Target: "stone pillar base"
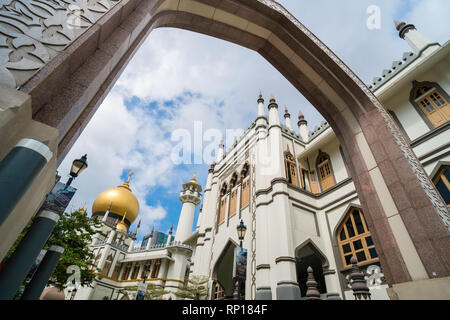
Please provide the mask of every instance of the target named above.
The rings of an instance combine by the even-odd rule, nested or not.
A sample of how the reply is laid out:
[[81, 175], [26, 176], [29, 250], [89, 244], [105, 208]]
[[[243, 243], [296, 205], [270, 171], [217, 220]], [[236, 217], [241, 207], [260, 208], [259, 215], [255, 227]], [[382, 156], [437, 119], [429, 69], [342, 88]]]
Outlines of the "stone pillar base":
[[450, 277], [444, 277], [446, 278], [441, 278], [418, 280], [402, 283], [392, 285], [392, 287], [386, 289], [389, 296], [392, 300], [450, 300]]
[[258, 300], [272, 300], [272, 295], [271, 288], [269, 287], [261, 287], [256, 289], [256, 294], [255, 299]]
[[276, 294], [277, 292], [277, 300], [300, 300], [301, 297], [300, 290], [299, 286], [297, 282], [287, 281], [282, 281], [277, 283]]

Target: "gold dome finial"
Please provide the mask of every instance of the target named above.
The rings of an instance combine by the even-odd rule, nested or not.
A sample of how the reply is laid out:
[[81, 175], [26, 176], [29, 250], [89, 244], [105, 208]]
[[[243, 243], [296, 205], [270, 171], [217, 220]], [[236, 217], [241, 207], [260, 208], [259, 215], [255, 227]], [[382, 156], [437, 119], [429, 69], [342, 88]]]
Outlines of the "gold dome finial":
[[192, 182], [197, 184], [196, 176], [196, 172], [194, 172], [194, 176], [193, 177], [189, 182]]
[[133, 176], [134, 171], [132, 169], [129, 174], [128, 178], [126, 182], [127, 186], [129, 184], [132, 174]]
[[124, 221], [126, 217], [127, 212], [125, 210], [125, 213], [121, 221], [117, 224], [116, 229], [126, 232], [127, 232], [127, 228], [125, 223], [124, 222]]

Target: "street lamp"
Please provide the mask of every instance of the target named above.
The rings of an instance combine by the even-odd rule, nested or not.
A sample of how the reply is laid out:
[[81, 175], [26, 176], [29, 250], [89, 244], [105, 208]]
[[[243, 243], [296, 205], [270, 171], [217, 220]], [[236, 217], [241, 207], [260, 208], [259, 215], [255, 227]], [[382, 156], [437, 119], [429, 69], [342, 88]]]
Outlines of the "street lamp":
[[86, 154], [79, 159], [76, 159], [73, 161], [70, 173], [70, 177], [71, 176], [66, 184], [68, 186], [72, 183], [73, 179], [79, 176], [83, 170], [84, 171], [88, 166], [87, 159], [87, 154]]
[[243, 220], [241, 219], [240, 223], [237, 227], [237, 231], [239, 240], [240, 240], [240, 246], [242, 250], [242, 242], [245, 236], [246, 231], [247, 227], [244, 224]]

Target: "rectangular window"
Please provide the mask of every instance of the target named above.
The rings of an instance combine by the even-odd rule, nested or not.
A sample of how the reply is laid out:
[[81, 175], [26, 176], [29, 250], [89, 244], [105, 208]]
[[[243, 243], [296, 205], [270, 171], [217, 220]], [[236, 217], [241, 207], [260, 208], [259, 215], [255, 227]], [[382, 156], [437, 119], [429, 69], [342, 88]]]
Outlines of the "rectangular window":
[[242, 182], [241, 195], [241, 209], [249, 205], [250, 193], [250, 184], [249, 177], [248, 177]]

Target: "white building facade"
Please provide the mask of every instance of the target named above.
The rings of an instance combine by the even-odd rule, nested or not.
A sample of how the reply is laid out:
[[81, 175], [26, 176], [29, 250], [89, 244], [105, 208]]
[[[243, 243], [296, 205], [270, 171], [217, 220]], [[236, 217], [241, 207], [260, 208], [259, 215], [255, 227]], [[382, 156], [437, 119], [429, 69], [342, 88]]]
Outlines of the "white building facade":
[[[306, 292], [307, 267], [311, 265], [322, 298], [354, 299], [349, 280], [352, 256], [356, 257], [360, 268], [369, 280], [372, 299], [396, 299], [396, 293], [389, 288], [383, 276], [375, 244], [365, 221], [364, 214], [343, 153], [336, 135], [326, 122], [310, 131], [302, 113], [298, 117], [298, 130], [293, 129], [289, 112], [285, 109], [284, 122], [279, 120], [278, 104], [272, 96], [267, 106], [260, 93], [257, 103], [257, 118], [239, 139], [225, 152], [222, 144], [215, 164], [210, 168], [205, 188], [202, 208], [195, 231], [189, 242], [194, 246], [191, 273], [210, 277], [210, 299], [231, 298], [237, 289], [248, 299], [303, 299]], [[387, 109], [409, 141], [411, 146], [446, 203], [450, 204], [450, 133], [449, 129], [450, 111], [450, 42], [443, 45], [431, 41], [417, 31], [414, 26], [401, 22], [395, 22], [400, 37], [405, 39], [414, 51], [407, 52], [378, 78], [374, 78], [370, 88]], [[242, 247], [247, 250], [247, 259], [245, 283], [240, 290], [234, 278], [234, 255], [239, 243], [236, 228], [242, 219], [248, 229]], [[417, 282], [429, 279], [422, 264], [411, 262], [409, 271]], [[450, 298], [448, 290], [448, 297], [436, 292], [429, 292], [429, 298]], [[449, 278], [435, 279], [448, 287]], [[401, 244], [403, 235], [396, 234], [396, 241]]]

